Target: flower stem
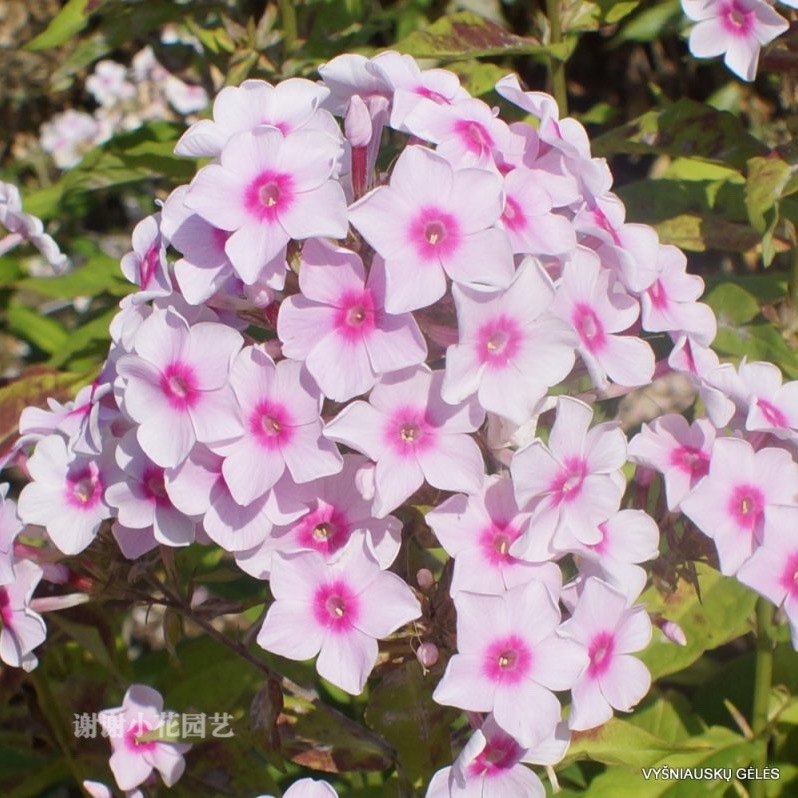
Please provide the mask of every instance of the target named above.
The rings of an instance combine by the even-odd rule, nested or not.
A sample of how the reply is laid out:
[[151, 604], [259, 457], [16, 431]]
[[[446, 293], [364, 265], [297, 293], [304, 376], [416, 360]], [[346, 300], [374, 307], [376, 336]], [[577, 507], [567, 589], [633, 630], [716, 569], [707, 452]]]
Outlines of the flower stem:
[[[774, 611], [774, 607], [767, 599], [759, 598], [756, 608], [757, 626], [756, 660], [752, 719], [752, 729], [757, 738], [761, 738], [753, 763], [754, 767], [761, 770], [767, 766], [769, 736], [767, 732], [768, 722], [768, 713], [773, 671], [773, 645], [771, 635]], [[757, 779], [750, 782], [749, 787], [750, 798], [765, 798], [765, 781]]]
[[[558, 105], [561, 118], [567, 116], [568, 112], [567, 87], [566, 83], [565, 62], [550, 54], [549, 62], [550, 77], [553, 95]], [[550, 27], [550, 45], [560, 44], [563, 40], [560, 10], [560, 0], [546, 0], [546, 11]]]
[[285, 49], [287, 53], [292, 53], [298, 36], [297, 19], [293, 0], [279, 0], [279, 6], [282, 19], [282, 27], [284, 34], [284, 39]]

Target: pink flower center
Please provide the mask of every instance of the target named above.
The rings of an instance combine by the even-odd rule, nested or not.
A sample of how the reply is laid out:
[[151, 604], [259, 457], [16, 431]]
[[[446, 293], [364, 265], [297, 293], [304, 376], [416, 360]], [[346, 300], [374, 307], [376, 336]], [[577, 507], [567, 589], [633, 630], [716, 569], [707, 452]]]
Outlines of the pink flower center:
[[656, 309], [663, 310], [669, 305], [669, 299], [665, 289], [660, 280], [658, 280], [646, 290], [648, 294], [652, 304]]
[[520, 204], [509, 195], [506, 199], [504, 210], [502, 216], [502, 220], [507, 228], [514, 231], [527, 227], [527, 219]]
[[139, 752], [152, 751], [158, 744], [158, 740], [153, 740], [145, 741], [138, 739], [142, 736], [154, 730], [142, 722], [136, 722], [128, 728], [124, 735], [123, 739], [125, 746], [131, 751]]
[[170, 504], [165, 488], [164, 479], [164, 469], [156, 466], [150, 466], [145, 469], [143, 474], [142, 483], [146, 498], [155, 504], [161, 506]]
[[600, 351], [606, 345], [606, 337], [602, 323], [593, 309], [585, 303], [577, 303], [572, 314], [572, 323], [584, 346], [592, 353]]
[[765, 497], [757, 486], [745, 484], [735, 487], [729, 500], [728, 510], [740, 528], [751, 531], [756, 527], [764, 511]]
[[756, 403], [766, 420], [772, 427], [779, 428], [785, 428], [789, 426], [786, 416], [774, 405], [766, 400], [757, 398]]
[[455, 125], [454, 129], [460, 140], [467, 150], [475, 154], [481, 156], [495, 145], [492, 138], [485, 127], [479, 123], [472, 120], [458, 120]]
[[294, 189], [291, 175], [270, 170], [266, 170], [253, 180], [246, 189], [244, 195], [244, 204], [247, 211], [258, 220], [262, 222], [274, 223], [279, 213], [289, 208], [294, 200]]
[[606, 215], [598, 208], [594, 208], [592, 214], [595, 222], [601, 229], [610, 234], [614, 243], [620, 246], [621, 242], [617, 232], [610, 222]]
[[258, 403], [250, 415], [249, 428], [258, 443], [264, 448], [271, 450], [280, 449], [288, 443], [293, 437], [292, 417], [284, 405], [265, 399]]
[[513, 634], [493, 641], [486, 650], [483, 666], [483, 671], [486, 677], [494, 682], [506, 685], [514, 685], [520, 682], [530, 673], [532, 665], [532, 652], [526, 642], [520, 636]]
[[721, 19], [723, 27], [729, 34], [741, 38], [748, 38], [753, 32], [756, 19], [755, 11], [746, 8], [736, 0], [734, 0], [724, 7], [721, 14]]
[[794, 599], [798, 599], [798, 550], [788, 558], [781, 575], [780, 584], [790, 596]]
[[406, 407], [395, 410], [388, 423], [386, 433], [386, 441], [395, 453], [407, 457], [413, 457], [416, 452], [425, 450], [434, 444], [434, 428], [427, 422], [423, 409], [410, 407]]
[[317, 509], [305, 515], [297, 524], [295, 528], [298, 542], [305, 547], [318, 551], [328, 555], [338, 551], [349, 539], [351, 531], [349, 521], [345, 513], [334, 506], [319, 500]]
[[0, 586], [0, 620], [2, 620], [2, 626], [11, 627], [13, 623], [13, 612], [9, 595], [6, 589]]
[[488, 778], [496, 776], [517, 764], [524, 752], [515, 740], [508, 735], [497, 734], [487, 740], [484, 750], [466, 767], [470, 776], [476, 777], [484, 774]]
[[507, 522], [497, 522], [493, 523], [482, 531], [479, 538], [479, 544], [485, 559], [493, 567], [505, 566], [519, 561], [509, 553], [510, 547], [520, 535], [520, 531], [516, 529]]
[[370, 290], [349, 291], [340, 298], [334, 321], [334, 326], [339, 335], [349, 342], [361, 341], [366, 335], [374, 329], [376, 318], [373, 295]]
[[161, 389], [171, 405], [175, 410], [184, 411], [194, 406], [199, 399], [200, 392], [197, 383], [196, 376], [192, 367], [185, 363], [177, 361], [168, 365], [161, 376]]
[[66, 480], [66, 500], [70, 506], [83, 510], [93, 509], [101, 500], [103, 489], [103, 484], [99, 470], [95, 463], [91, 463], [87, 466], [81, 467], [72, 466], [68, 469]]
[[323, 585], [317, 589], [313, 598], [313, 612], [315, 620], [322, 626], [337, 633], [347, 633], [357, 621], [360, 613], [358, 599], [347, 584], [340, 580], [333, 582]]
[[596, 677], [605, 673], [610, 667], [613, 657], [615, 646], [614, 635], [608, 631], [602, 631], [592, 638], [588, 647], [588, 654], [590, 662], [588, 668], [588, 672], [591, 677]]
[[564, 461], [562, 469], [555, 480], [551, 483], [550, 490], [556, 504], [573, 502], [581, 492], [584, 479], [587, 474], [587, 464], [582, 457], [569, 457]]
[[502, 314], [488, 321], [477, 331], [477, 342], [478, 356], [481, 363], [486, 364], [495, 369], [506, 368], [518, 352], [522, 337], [521, 330], [514, 319]]
[[454, 216], [436, 207], [426, 207], [420, 211], [410, 225], [409, 236], [420, 258], [425, 261], [439, 261], [443, 257], [448, 257], [459, 247], [461, 238], [458, 223]]
[[690, 474], [692, 478], [697, 479], [706, 475], [709, 470], [709, 454], [696, 447], [683, 445], [673, 450], [670, 455], [670, 463], [679, 470], [685, 473]]

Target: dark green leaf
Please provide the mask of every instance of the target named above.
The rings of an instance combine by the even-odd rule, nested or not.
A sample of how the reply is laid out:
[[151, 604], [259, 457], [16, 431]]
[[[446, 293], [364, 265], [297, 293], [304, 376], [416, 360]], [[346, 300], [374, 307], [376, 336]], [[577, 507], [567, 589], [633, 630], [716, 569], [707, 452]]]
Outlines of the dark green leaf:
[[26, 50], [34, 51], [57, 47], [67, 42], [86, 27], [90, 15], [105, 3], [105, 0], [70, 0], [50, 22], [46, 29], [25, 46]]

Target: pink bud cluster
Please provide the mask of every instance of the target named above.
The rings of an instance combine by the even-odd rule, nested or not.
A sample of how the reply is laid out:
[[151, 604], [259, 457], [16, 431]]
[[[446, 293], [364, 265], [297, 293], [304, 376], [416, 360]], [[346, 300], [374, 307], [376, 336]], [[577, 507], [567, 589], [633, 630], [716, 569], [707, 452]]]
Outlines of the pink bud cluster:
[[[649, 690], [650, 674], [634, 654], [648, 645], [652, 626], [639, 598], [648, 578], [641, 564], [658, 556], [659, 532], [653, 519], [627, 499], [624, 465], [630, 459], [664, 473], [670, 510], [680, 508], [717, 542], [723, 573], [734, 573], [791, 611], [796, 557], [783, 533], [798, 484], [793, 391], [769, 365], [720, 366], [708, 348], [717, 327], [680, 250], [660, 243], [652, 227], [628, 222], [605, 160], [592, 158], [586, 131], [546, 94], [524, 91], [514, 75], [498, 81], [497, 92], [536, 123], [506, 121], [444, 69], [422, 71], [410, 57], [389, 52], [373, 57], [342, 55], [321, 68], [322, 82], [294, 78], [274, 86], [255, 80], [221, 90], [210, 118], [194, 124], [178, 143], [177, 153], [213, 159], [136, 228], [121, 269], [139, 290], [124, 300], [111, 328], [112, 348], [101, 376], [69, 405], [25, 410], [20, 425], [31, 480], [18, 499], [22, 522], [43, 527], [55, 548], [70, 556], [85, 550], [107, 521], [124, 557], [134, 559], [159, 546], [219, 545], [255, 579], [269, 580], [273, 599], [256, 640], [263, 648], [294, 660], [316, 659], [318, 674], [349, 693], [361, 693], [387, 637], [415, 638], [421, 662], [436, 670], [435, 701], [467, 711], [475, 733], [455, 764], [435, 775], [428, 796], [477, 794], [489, 782], [509, 798], [544, 794], [542, 783], [523, 763], [551, 764], [563, 757], [571, 730], [588, 730], [635, 706]], [[624, 394], [670, 368], [694, 375], [711, 420], [660, 419], [628, 443], [617, 423], [597, 420], [589, 400]], [[453, 566], [450, 594], [456, 613], [456, 649], [428, 615], [426, 594], [436, 588], [428, 571], [416, 592], [391, 570], [402, 543], [402, 518], [409, 507], [420, 507]], [[756, 582], [774, 557], [792, 571], [789, 598]], [[657, 363], [646, 333], [655, 334], [671, 359]], [[719, 434], [731, 422], [745, 437]]]

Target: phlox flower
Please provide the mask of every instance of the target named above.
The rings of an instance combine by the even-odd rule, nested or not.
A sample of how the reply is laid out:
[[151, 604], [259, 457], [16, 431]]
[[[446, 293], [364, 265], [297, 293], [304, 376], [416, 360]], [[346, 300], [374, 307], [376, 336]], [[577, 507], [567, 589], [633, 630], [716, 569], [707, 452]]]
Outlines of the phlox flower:
[[333, 177], [338, 165], [342, 145], [340, 139], [322, 131], [300, 130], [285, 135], [275, 128], [261, 127], [248, 132], [237, 133], [223, 148], [220, 161], [202, 168], [191, 183], [183, 202], [214, 227], [232, 233], [225, 244], [225, 251], [236, 272], [246, 284], [251, 284], [261, 279], [276, 290], [283, 286], [285, 275], [285, 249], [289, 239], [304, 239], [317, 236], [343, 238], [347, 235], [346, 200], [341, 186]]
[[[337, 798], [337, 793], [331, 785], [321, 780], [317, 780], [306, 778], [293, 783], [283, 794], [283, 798]], [[261, 795], [256, 798], [274, 798], [274, 796]]]
[[318, 654], [316, 669], [322, 677], [351, 694], [360, 694], [379, 654], [377, 640], [387, 637], [405, 624], [419, 617], [421, 613], [420, 605], [408, 586], [395, 574], [383, 570], [365, 545], [363, 534], [352, 536], [350, 542], [336, 559], [328, 562], [320, 552], [310, 551], [287, 556], [276, 554], [272, 563], [270, 586], [276, 601], [270, 607], [257, 639], [258, 644], [266, 650], [296, 660], [306, 660]]
[[143, 218], [134, 228], [132, 235], [133, 251], [123, 257], [120, 265], [122, 273], [130, 282], [139, 286], [140, 290], [135, 296], [135, 302], [145, 302], [156, 297], [167, 296], [173, 292], [166, 257], [166, 242], [162, 234], [160, 224], [160, 213]]
[[672, 511], [678, 510], [681, 502], [708, 472], [711, 454], [716, 432], [714, 426], [706, 419], [698, 419], [691, 424], [680, 414], [668, 414], [642, 425], [641, 431], [629, 443], [628, 450], [631, 461], [655, 470], [663, 475], [668, 509]]
[[[288, 522], [275, 527], [270, 535], [259, 545], [236, 555], [236, 561], [242, 569], [258, 578], [268, 578], [271, 566], [271, 560], [275, 551], [288, 555], [300, 551], [317, 551], [327, 558], [335, 557], [345, 546], [354, 533], [363, 532], [368, 548], [384, 570], [391, 565], [398, 554], [401, 542], [402, 523], [392, 515], [377, 520], [371, 513], [372, 500], [364, 495], [359, 478], [364, 470], [373, 470], [373, 466], [364, 456], [348, 454], [343, 456], [343, 468], [339, 473], [290, 488], [290, 497], [300, 508]], [[286, 495], [287, 490], [278, 486], [274, 493], [281, 498]]]
[[38, 659], [31, 651], [46, 640], [46, 627], [41, 616], [30, 608], [33, 593], [43, 574], [42, 569], [32, 561], [24, 559], [13, 562], [13, 571], [10, 579], [0, 581], [0, 659], [8, 665], [30, 671], [38, 665]]
[[736, 575], [738, 580], [783, 609], [791, 627], [793, 647], [798, 649], [798, 541], [794, 532], [798, 527], [798, 507], [773, 507], [770, 512], [772, 523], [766, 534], [764, 542], [740, 568]]
[[485, 477], [483, 492], [470, 496], [458, 494], [449, 498], [426, 515], [426, 520], [447, 553], [454, 558], [454, 571], [450, 591], [455, 596], [460, 590], [497, 595], [517, 585], [533, 580], [544, 583], [554, 595], [559, 593], [562, 577], [559, 567], [553, 563], [534, 564], [517, 558], [510, 553], [510, 548], [529, 524], [529, 513], [520, 511], [514, 497], [512, 481], [498, 476]]
[[198, 157], [214, 157], [219, 155], [228, 141], [237, 133], [250, 131], [259, 126], [272, 126], [285, 134], [301, 128], [319, 129], [337, 133], [335, 123], [328, 113], [319, 111], [320, 104], [329, 94], [329, 90], [321, 84], [301, 78], [289, 78], [274, 86], [264, 81], [254, 79], [246, 80], [239, 86], [229, 86], [222, 89], [214, 100], [212, 120], [201, 120], [193, 124], [182, 136], [175, 147], [175, 154]]
[[473, 399], [453, 406], [441, 399], [442, 372], [421, 366], [382, 377], [369, 394], [369, 402], [354, 401], [325, 426], [324, 435], [363, 453], [376, 463], [373, 513], [381, 519], [407, 499], [426, 481], [439, 489], [475, 493], [481, 489], [484, 465], [479, 447], [467, 433], [474, 432], [482, 423], [485, 415]]
[[131, 430], [119, 441], [115, 453], [117, 469], [110, 470], [105, 495], [106, 502], [116, 510], [116, 515], [120, 524], [130, 529], [143, 530], [152, 528], [154, 539], [159, 543], [170, 546], [181, 546], [190, 544], [195, 538], [196, 519], [185, 515], [172, 504], [165, 487], [165, 469], [152, 462], [143, 452], [137, 442], [135, 430]]
[[686, 273], [687, 260], [683, 252], [676, 247], [661, 244], [657, 261], [658, 277], [640, 296], [642, 325], [645, 330], [653, 332], [672, 332], [689, 334], [696, 342], [708, 347], [717, 333], [717, 322], [713, 311], [709, 306], [696, 301], [703, 293], [704, 283], [700, 276]]
[[790, 24], [767, 3], [760, 0], [682, 0], [682, 8], [687, 17], [698, 23], [690, 30], [689, 49], [696, 58], [708, 58], [723, 55], [726, 66], [743, 80], [752, 81], [756, 75], [760, 48], [786, 31]]
[[8, 498], [9, 483], [0, 483], [0, 584], [6, 584], [14, 579], [12, 561], [15, 539], [23, 527], [18, 515], [16, 503]]
[[385, 312], [386, 289], [383, 264], [377, 255], [367, 277], [361, 260], [354, 252], [313, 239], [304, 244], [299, 277], [301, 295], [290, 296], [281, 303], [277, 324], [278, 335], [283, 343], [283, 355], [303, 361], [325, 396], [337, 401], [345, 401], [370, 389], [379, 375], [424, 362], [427, 352], [423, 337], [411, 314], [392, 315]]
[[598, 577], [625, 595], [628, 605], [632, 604], [643, 591], [648, 580], [648, 573], [637, 564], [657, 558], [659, 551], [659, 529], [654, 519], [641, 510], [623, 509], [597, 526], [602, 539], [592, 544], [576, 544], [571, 550], [575, 554], [580, 576], [576, 584], [570, 584], [578, 590], [592, 577]]
[[553, 202], [545, 184], [532, 169], [517, 167], [506, 174], [504, 179], [505, 203], [500, 222], [507, 234], [514, 254], [549, 255], [563, 255], [570, 252], [576, 247], [577, 241], [573, 225], [566, 217], [552, 212]]
[[786, 450], [768, 447], [755, 452], [747, 441], [735, 438], [719, 438], [714, 441], [708, 474], [681, 503], [682, 512], [690, 518], [702, 532], [715, 541], [721, 573], [732, 576], [762, 543], [776, 524], [771, 518], [772, 509], [777, 505], [798, 506], [798, 466]]
[[385, 260], [386, 278], [386, 310], [390, 313], [399, 313], [428, 306], [443, 296], [446, 287], [445, 274], [458, 283], [498, 287], [509, 285], [514, 269], [510, 244], [505, 233], [493, 226], [502, 213], [503, 204], [501, 180], [497, 175], [482, 169], [456, 169], [443, 157], [422, 146], [408, 146], [401, 154], [394, 167], [389, 185], [378, 187], [351, 206], [349, 213], [352, 224]]
[[531, 747], [553, 734], [560, 719], [561, 706], [553, 691], [569, 690], [587, 661], [587, 655], [582, 645], [558, 636], [560, 613], [555, 600], [543, 584], [529, 581], [500, 595], [481, 595], [461, 591], [454, 598], [457, 615], [457, 654], [452, 657], [433, 695], [435, 702], [475, 712], [492, 712], [498, 725], [522, 746]]
[[306, 506], [295, 497], [295, 486], [287, 475], [277, 482], [274, 488], [244, 504], [237, 503], [223, 475], [224, 459], [204, 446], [196, 446], [182, 464], [165, 472], [165, 491], [175, 507], [188, 516], [202, 518], [202, 528], [210, 539], [227, 551], [237, 553], [260, 545], [271, 533], [273, 525], [287, 523], [297, 518]]
[[501, 292], [478, 290], [454, 284], [452, 292], [456, 303], [459, 332], [458, 344], [448, 348], [442, 394], [445, 401], [456, 404], [476, 392], [480, 403], [487, 411], [499, 414], [518, 424], [528, 421], [548, 389], [566, 377], [573, 366], [576, 336], [567, 324], [546, 312], [554, 296], [554, 289], [550, 279], [538, 262], [529, 258], [522, 263], [509, 287]]
[[626, 460], [626, 438], [615, 423], [605, 423], [589, 428], [593, 415], [591, 408], [577, 399], [562, 396], [558, 399], [556, 420], [552, 428], [547, 446], [538, 438], [515, 453], [511, 465], [511, 473], [519, 506], [533, 510], [529, 530], [512, 546], [512, 553], [517, 556], [540, 561], [549, 559], [553, 552], [568, 549], [575, 540], [587, 544], [597, 543], [602, 538], [597, 526], [617, 511], [626, 484], [620, 470]]
[[599, 579], [592, 578], [587, 580], [571, 618], [561, 625], [562, 635], [579, 643], [587, 650], [589, 661], [571, 689], [572, 699], [569, 727], [575, 730], [586, 730], [600, 725], [612, 718], [613, 710], [630, 711], [647, 693], [651, 683], [651, 676], [644, 664], [629, 654], [647, 647], [651, 637], [651, 624], [644, 607], [640, 604], [628, 609], [625, 595]]
[[155, 739], [146, 741], [139, 738], [161, 728], [164, 721], [162, 697], [155, 689], [142, 684], [134, 684], [126, 691], [122, 706], [98, 712], [98, 721], [111, 742], [112, 752], [109, 763], [119, 789], [132, 790], [146, 781], [154, 768], [158, 771], [167, 787], [173, 786], [184, 772], [185, 766], [183, 755], [192, 747], [188, 744]]
[[[86, 793], [92, 798], [114, 798], [114, 793], [108, 786], [101, 782], [90, 780], [84, 780], [81, 785]], [[125, 798], [144, 798], [144, 794], [139, 789], [133, 790], [125, 791]]]
[[580, 246], [566, 265], [551, 307], [553, 313], [569, 323], [577, 334], [579, 340], [578, 351], [595, 385], [600, 388], [607, 386], [607, 377], [619, 385], [633, 386], [649, 384], [654, 371], [654, 355], [648, 343], [633, 336], [616, 334], [629, 329], [637, 319], [639, 312], [638, 303], [626, 293], [610, 289], [610, 272], [602, 268], [596, 254]]
[[137, 439], [142, 449], [158, 466], [173, 467], [183, 461], [196, 441], [207, 442], [228, 439], [240, 433], [241, 427], [236, 415], [235, 399], [227, 383], [232, 362], [243, 343], [241, 335], [227, 325], [203, 321], [191, 326], [175, 311], [154, 309], [136, 330], [132, 354], [123, 355], [117, 362], [117, 372], [124, 382], [123, 399], [124, 410], [137, 424]]
[[242, 505], [248, 504], [272, 488], [287, 469], [295, 483], [303, 483], [340, 471], [342, 460], [334, 443], [322, 437], [321, 397], [317, 387], [301, 362], [285, 360], [275, 365], [262, 346], [248, 346], [241, 351], [231, 369], [230, 384], [239, 404], [243, 428], [238, 434], [211, 448], [225, 457], [223, 474], [233, 496]]
[[65, 555], [77, 554], [88, 546], [97, 534], [101, 523], [112, 514], [103, 496], [108, 472], [108, 465], [103, 458], [75, 455], [69, 451], [63, 437], [55, 433], [39, 441], [27, 465], [32, 480], [21, 491], [17, 510], [24, 523], [44, 526], [53, 542]]
[[553, 765], [562, 759], [569, 745], [569, 736], [567, 730], [558, 725], [556, 734], [529, 749], [521, 746], [509, 735], [499, 727], [492, 716], [488, 716], [480, 728], [475, 731], [451, 767], [444, 768], [436, 773], [430, 783], [425, 798], [484, 798], [488, 796], [500, 796], [504, 798], [544, 798], [546, 791], [538, 776], [522, 763]]

